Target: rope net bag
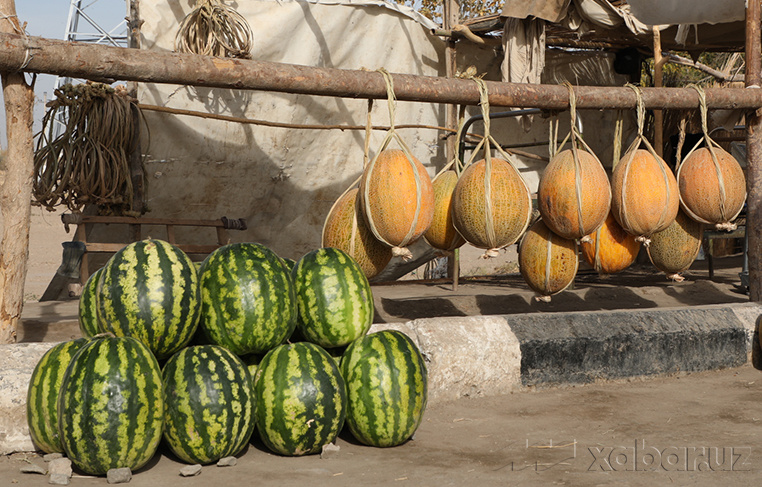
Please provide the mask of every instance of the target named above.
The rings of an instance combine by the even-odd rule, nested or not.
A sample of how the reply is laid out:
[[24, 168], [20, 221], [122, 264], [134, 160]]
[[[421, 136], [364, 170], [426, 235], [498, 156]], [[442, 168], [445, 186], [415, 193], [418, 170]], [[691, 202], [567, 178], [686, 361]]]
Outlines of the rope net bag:
[[[547, 226], [555, 233], [563, 238], [590, 240], [588, 236], [603, 224], [609, 212], [611, 203], [611, 191], [608, 176], [600, 161], [583, 138], [577, 125], [576, 98], [572, 85], [564, 82], [569, 92], [571, 128], [560, 148], [551, 145], [551, 160], [543, 172], [538, 185], [538, 209]], [[557, 136], [558, 126], [556, 122], [554, 131], [551, 123], [551, 141]], [[571, 149], [560, 150], [570, 137]]]
[[[500, 146], [490, 133], [489, 96], [485, 81], [477, 77], [472, 77], [479, 87], [484, 127], [484, 136], [479, 142], [465, 165], [453, 193], [453, 223], [459, 234], [473, 246], [486, 250], [482, 258], [497, 257], [500, 249], [515, 243], [528, 227], [532, 214], [532, 203], [530, 190], [517, 168], [517, 160]], [[496, 149], [501, 158], [492, 158], [492, 149]], [[482, 159], [475, 161], [480, 154]]]
[[612, 203], [611, 208], [615, 218], [625, 231], [635, 236], [645, 246], [649, 245], [651, 235], [667, 228], [675, 219], [679, 206], [679, 200], [676, 180], [671, 170], [656, 152], [643, 133], [645, 122], [645, 108], [640, 89], [633, 85], [627, 84], [636, 94], [637, 106], [638, 134], [614, 169], [611, 182], [612, 194]]
[[[47, 104], [49, 108], [43, 118], [43, 127], [38, 138], [34, 159], [33, 195], [40, 204], [50, 210], [57, 206], [62, 205], [75, 212], [81, 211], [84, 206], [90, 204], [98, 205], [102, 214], [133, 215], [133, 185], [130, 168], [130, 155], [138, 146], [142, 116], [135, 100], [130, 97], [122, 86], [112, 87], [99, 83], [89, 82], [85, 84], [65, 85], [55, 91], [56, 98]], [[54, 126], [60, 116], [67, 121], [62, 133], [54, 137]]]
[[[741, 211], [746, 199], [746, 183], [744, 173], [737, 160], [709, 136], [706, 97], [703, 89], [696, 84], [687, 85], [698, 92], [703, 136], [679, 164], [677, 174], [681, 208], [693, 219], [704, 224], [714, 225], [715, 229], [723, 231], [731, 231], [737, 228], [733, 222]], [[684, 139], [684, 123], [681, 127], [681, 139]], [[703, 143], [704, 147], [698, 147]]]
[[[360, 178], [357, 178], [342, 194], [333, 204], [325, 220], [322, 232], [322, 246], [338, 248], [350, 255], [360, 266], [368, 280], [380, 273], [387, 265], [393, 256], [390, 247], [377, 240], [362, 216], [362, 210], [360, 206], [359, 187]], [[368, 113], [365, 137], [363, 168], [367, 166], [369, 159], [370, 138], [372, 133], [371, 112], [373, 101], [368, 100]]]
[[[412, 154], [411, 150], [395, 130], [395, 119], [396, 101], [392, 77], [385, 69], [378, 69], [384, 78], [387, 89], [390, 126], [374, 157], [370, 160], [364, 169], [360, 182], [360, 203], [363, 215], [369, 228], [377, 239], [392, 248], [392, 255], [408, 260], [412, 258], [412, 254], [407, 247], [423, 235], [429, 227], [433, 219], [434, 211], [434, 194], [431, 180], [425, 168]], [[400, 149], [390, 149], [393, 141]]]
[[212, 56], [250, 59], [251, 55], [250, 51], [253, 43], [253, 34], [250, 26], [244, 17], [232, 7], [226, 5], [220, 0], [197, 0], [196, 8], [183, 19], [175, 38], [175, 51]]

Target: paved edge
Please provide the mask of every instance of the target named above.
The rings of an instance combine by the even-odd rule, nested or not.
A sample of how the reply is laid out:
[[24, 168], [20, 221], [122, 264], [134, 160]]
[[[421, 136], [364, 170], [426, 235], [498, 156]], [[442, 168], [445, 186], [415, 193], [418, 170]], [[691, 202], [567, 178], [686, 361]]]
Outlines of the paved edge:
[[[762, 314], [762, 304], [741, 304], [617, 311], [590, 311], [567, 313], [544, 313], [498, 316], [427, 318], [401, 323], [374, 324], [370, 330], [394, 329], [404, 332], [414, 340], [426, 359], [429, 375], [429, 404], [448, 402], [462, 397], [503, 395], [538, 387], [591, 382], [602, 379], [616, 379], [735, 367], [750, 361], [758, 368], [762, 369], [758, 329]], [[34, 450], [26, 423], [26, 391], [34, 366], [54, 342], [0, 345], [0, 454]]]

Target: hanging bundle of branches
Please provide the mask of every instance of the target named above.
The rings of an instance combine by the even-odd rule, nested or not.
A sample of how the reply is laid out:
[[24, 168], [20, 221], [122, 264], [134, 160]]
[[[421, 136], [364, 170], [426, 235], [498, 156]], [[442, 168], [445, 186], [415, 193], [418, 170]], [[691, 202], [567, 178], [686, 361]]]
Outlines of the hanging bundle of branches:
[[195, 9], [183, 20], [175, 39], [175, 51], [220, 57], [251, 58], [250, 52], [253, 40], [253, 35], [249, 25], [243, 16], [238, 13], [235, 9], [224, 4], [219, 0], [199, 0]]
[[[128, 96], [124, 87], [113, 88], [98, 82], [74, 85], [68, 84], [55, 91], [56, 99], [47, 104], [49, 108], [43, 119], [43, 128], [38, 138], [35, 160], [34, 196], [39, 203], [51, 210], [56, 206], [64, 205], [73, 211], [80, 211], [86, 204], [96, 204], [108, 213], [121, 214], [129, 213], [132, 209], [133, 191], [130, 168], [130, 155], [137, 147], [140, 132], [138, 124], [142, 118], [135, 101]], [[66, 120], [63, 132], [54, 138], [54, 125], [61, 123], [60, 119]]]

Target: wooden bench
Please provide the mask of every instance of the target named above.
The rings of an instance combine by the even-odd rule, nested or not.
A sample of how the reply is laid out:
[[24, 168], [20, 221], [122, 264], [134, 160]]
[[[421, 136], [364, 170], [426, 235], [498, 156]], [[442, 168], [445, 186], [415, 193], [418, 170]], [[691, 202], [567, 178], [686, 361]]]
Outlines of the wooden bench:
[[[215, 220], [189, 220], [116, 216], [93, 216], [67, 213], [60, 216], [68, 233], [70, 225], [77, 225], [73, 242], [81, 242], [84, 246], [84, 253], [81, 258], [79, 277], [82, 284], [86, 283], [87, 279], [90, 275], [89, 269], [88, 254], [115, 253], [128, 244], [144, 238], [143, 226], [165, 226], [166, 236], [150, 235], [151, 237], [165, 239], [182, 250], [187, 254], [208, 254], [220, 247], [229, 243], [228, 230], [247, 230], [245, 219], [229, 219], [225, 217]], [[129, 229], [128, 242], [112, 243], [88, 241], [86, 229], [87, 224], [128, 225]], [[175, 236], [175, 227], [188, 227], [213, 228], [216, 232], [216, 243], [207, 245], [177, 243]]]

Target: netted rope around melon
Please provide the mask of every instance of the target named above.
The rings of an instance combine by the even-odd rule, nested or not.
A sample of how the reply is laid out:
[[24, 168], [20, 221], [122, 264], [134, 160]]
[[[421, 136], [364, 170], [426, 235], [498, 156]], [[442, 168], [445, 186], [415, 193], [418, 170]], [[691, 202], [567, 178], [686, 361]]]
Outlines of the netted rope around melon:
[[199, 0], [195, 9], [185, 17], [180, 26], [175, 39], [175, 51], [221, 57], [243, 58], [247, 59], [251, 57], [251, 49], [253, 42], [253, 33], [246, 19], [233, 8], [224, 4], [219, 0]]
[[[413, 219], [406, 235], [398, 245], [390, 243], [378, 230], [371, 211], [369, 198], [370, 184], [365, 183], [365, 189], [362, 200], [364, 201], [364, 213], [368, 226], [377, 239], [392, 248], [392, 255], [407, 261], [413, 258], [412, 252], [407, 247], [415, 234], [420, 216], [422, 199], [421, 176], [415, 163], [415, 159], [409, 147], [397, 133], [395, 129], [396, 98], [392, 76], [386, 69], [381, 68], [377, 70], [383, 77], [387, 90], [387, 100], [390, 122], [389, 129], [374, 157], [366, 166], [364, 173], [362, 177], [369, 178], [381, 153], [388, 148], [392, 141], [396, 141], [411, 166], [416, 187], [416, 204]], [[370, 127], [370, 113], [367, 125]]]
[[[636, 95], [637, 103], [637, 135], [630, 146], [625, 153], [625, 169], [622, 186], [626, 188], [629, 175], [630, 167], [636, 151], [642, 143], [651, 155], [657, 162], [661, 162], [661, 158], [647, 139], [644, 134], [645, 118], [645, 104], [642, 95], [641, 88], [627, 82], [626, 86], [632, 89]], [[621, 215], [623, 227], [632, 228], [632, 225], [628, 218], [627, 203], [627, 199], [623, 194], [621, 206], [622, 205]], [[665, 185], [666, 195], [666, 201], [669, 201], [671, 196], [666, 165], [662, 163], [659, 165]], [[663, 226], [668, 214], [669, 206], [665, 204], [656, 226], [658, 228]], [[650, 246], [650, 235], [637, 235], [635, 239], [646, 247]]]
[[[718, 182], [719, 192], [719, 209], [722, 222], [716, 223], [709, 222], [695, 214], [687, 205], [683, 204], [682, 206], [691, 219], [707, 224], [714, 224], [716, 230], [721, 231], [734, 231], [738, 226], [732, 221], [737, 217], [739, 212], [734, 215], [727, 215], [725, 205], [727, 195], [726, 194], [725, 183], [723, 173], [715, 150], [721, 148], [709, 135], [708, 122], [708, 108], [706, 102], [706, 96], [704, 90], [698, 85], [691, 83], [686, 86], [693, 89], [698, 93], [703, 136], [692, 148], [686, 156], [679, 163], [677, 171], [677, 178], [679, 180], [684, 161], [688, 159], [699, 146], [703, 142], [709, 151], [715, 170]], [[680, 195], [681, 203], [683, 200], [682, 195]]]
[[[117, 214], [131, 214], [133, 199], [133, 187], [130, 168], [130, 155], [137, 145], [136, 135], [141, 130], [136, 126], [142, 119], [139, 109], [123, 87], [119, 86], [115, 89], [101, 83], [88, 83], [75, 85], [68, 84], [55, 91], [56, 99], [47, 104], [49, 108], [43, 119], [43, 127], [38, 138], [34, 161], [34, 172], [33, 195], [40, 204], [51, 210], [56, 206], [64, 205], [72, 211], [79, 211], [87, 204], [99, 205], [102, 211]], [[53, 137], [54, 124], [58, 123], [59, 114], [67, 121], [60, 136]], [[138, 118], [132, 116], [135, 108], [138, 112]]]

